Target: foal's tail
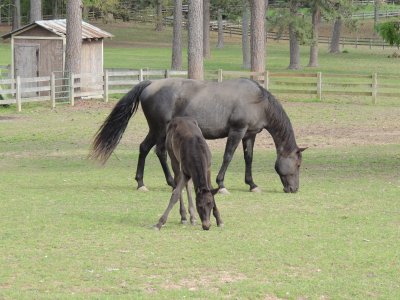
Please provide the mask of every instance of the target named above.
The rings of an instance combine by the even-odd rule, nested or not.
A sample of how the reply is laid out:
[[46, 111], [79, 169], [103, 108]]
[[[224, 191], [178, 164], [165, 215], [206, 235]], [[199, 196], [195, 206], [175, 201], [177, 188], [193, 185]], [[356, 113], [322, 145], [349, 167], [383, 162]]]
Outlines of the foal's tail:
[[92, 144], [91, 150], [89, 156], [90, 158], [99, 160], [103, 165], [108, 159], [118, 144], [127, 126], [130, 119], [137, 110], [139, 105], [139, 98], [144, 89], [151, 84], [151, 81], [143, 81], [138, 84], [125, 95], [115, 106], [110, 114], [101, 126], [97, 132]]

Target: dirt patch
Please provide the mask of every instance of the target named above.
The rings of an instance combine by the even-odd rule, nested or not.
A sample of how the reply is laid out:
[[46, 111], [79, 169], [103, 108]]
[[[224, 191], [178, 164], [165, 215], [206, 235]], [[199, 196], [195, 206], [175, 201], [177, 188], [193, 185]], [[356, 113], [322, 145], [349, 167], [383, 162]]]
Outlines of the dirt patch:
[[241, 281], [247, 278], [244, 274], [240, 273], [232, 273], [225, 271], [222, 271], [211, 274], [204, 274], [197, 276], [193, 278], [184, 278], [177, 282], [168, 282], [168, 281], [163, 284], [162, 288], [169, 290], [180, 289], [184, 288], [193, 291], [195, 291], [201, 288], [207, 288], [207, 290], [213, 290], [217, 291], [217, 287], [213, 288], [213, 286], [219, 286], [225, 283], [231, 283]]
[[110, 109], [110, 112], [113, 107], [114, 107], [115, 103], [105, 102], [103, 100], [89, 99], [81, 99], [83, 100], [79, 100], [75, 101], [74, 106], [70, 109], [74, 111], [91, 110]]
[[12, 121], [16, 120], [21, 119], [21, 117], [11, 116], [0, 116], [0, 122], [3, 121]]

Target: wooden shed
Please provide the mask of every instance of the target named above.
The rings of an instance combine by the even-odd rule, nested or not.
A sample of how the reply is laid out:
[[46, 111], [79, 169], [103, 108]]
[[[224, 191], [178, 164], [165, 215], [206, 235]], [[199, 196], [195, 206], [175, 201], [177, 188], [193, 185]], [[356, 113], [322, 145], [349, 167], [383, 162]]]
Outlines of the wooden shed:
[[[11, 38], [11, 75], [13, 79], [17, 76], [26, 77], [37, 77], [48, 76], [53, 72], [64, 72], [65, 64], [66, 36], [66, 19], [59, 20], [37, 21], [2, 36], [3, 40]], [[82, 46], [81, 51], [82, 55], [81, 64], [81, 73], [103, 73], [103, 42], [104, 38], [112, 38], [111, 34], [83, 21], [82, 22]]]

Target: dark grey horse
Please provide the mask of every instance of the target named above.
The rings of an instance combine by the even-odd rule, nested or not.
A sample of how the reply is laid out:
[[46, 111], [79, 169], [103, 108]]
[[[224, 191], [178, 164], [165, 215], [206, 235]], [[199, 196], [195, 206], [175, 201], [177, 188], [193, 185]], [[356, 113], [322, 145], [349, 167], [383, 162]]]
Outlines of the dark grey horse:
[[188, 191], [189, 212], [191, 217], [191, 223], [195, 224], [194, 207], [190, 191], [187, 185], [191, 179], [194, 186], [196, 198], [196, 208], [202, 222], [202, 228], [209, 231], [210, 225], [210, 215], [212, 210], [218, 226], [224, 226], [214, 199], [214, 195], [219, 189], [212, 189], [210, 176], [211, 162], [211, 153], [199, 127], [195, 119], [187, 117], [177, 117], [172, 119], [167, 128], [166, 145], [168, 153], [171, 159], [171, 163], [174, 173], [176, 187], [172, 194], [167, 208], [155, 226], [159, 230], [165, 223], [171, 210], [180, 198], [181, 207], [180, 211], [181, 215], [181, 219], [183, 223], [186, 221], [186, 211], [182, 199], [182, 191], [185, 186]]
[[299, 148], [296, 143], [294, 134], [290, 120], [281, 105], [275, 97], [257, 83], [248, 79], [227, 80], [221, 83], [172, 78], [154, 81], [144, 81], [138, 84], [119, 101], [100, 128], [94, 140], [91, 156], [104, 162], [108, 159], [120, 140], [131, 117], [136, 111], [140, 102], [149, 126], [149, 131], [145, 139], [141, 144], [138, 164], [135, 178], [138, 184], [138, 189], [145, 189], [143, 179], [145, 159], [151, 148], [156, 144], [156, 153], [160, 161], [168, 184], [174, 187], [174, 182], [168, 167], [165, 146], [166, 130], [168, 122], [175, 116], [189, 116], [196, 119], [205, 139], [215, 139], [228, 137], [224, 154], [223, 163], [216, 179], [219, 189], [224, 189], [224, 178], [227, 168], [238, 145], [242, 141], [246, 168], [245, 173], [245, 182], [250, 186], [250, 190], [255, 191], [257, 187], [252, 178], [252, 166], [253, 148], [256, 134], [265, 129], [270, 133], [275, 143], [277, 154], [275, 169], [279, 175], [285, 192], [296, 192], [299, 187], [299, 172], [302, 159], [301, 152], [306, 148]]

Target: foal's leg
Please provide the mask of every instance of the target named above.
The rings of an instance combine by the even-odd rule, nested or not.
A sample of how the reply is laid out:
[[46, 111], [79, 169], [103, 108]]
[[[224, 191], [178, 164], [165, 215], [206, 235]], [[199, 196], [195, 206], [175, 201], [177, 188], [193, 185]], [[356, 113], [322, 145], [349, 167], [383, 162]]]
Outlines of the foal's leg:
[[147, 135], [143, 142], [140, 145], [140, 151], [139, 156], [136, 173], [135, 180], [137, 181], [138, 185], [137, 189], [141, 191], [148, 191], [143, 181], [144, 169], [146, 157], [151, 149], [156, 143], [156, 136], [151, 130]]
[[161, 228], [165, 223], [171, 210], [178, 200], [181, 195], [183, 187], [185, 186], [188, 180], [189, 179], [183, 175], [185, 174], [181, 174], [181, 176], [179, 176], [178, 182], [176, 187], [173, 191], [171, 196], [170, 201], [165, 211], [159, 220], [159, 221], [155, 226], [156, 229], [160, 230]]
[[245, 183], [249, 185], [250, 187], [250, 191], [255, 192], [260, 192], [260, 190], [254, 182], [253, 180], [252, 173], [253, 150], [256, 135], [252, 135], [242, 139], [243, 148], [245, 164], [246, 165], [245, 170]]
[[220, 214], [215, 202], [214, 200], [213, 214], [216, 220], [218, 228], [219, 227], [223, 227], [224, 225], [224, 224], [220, 216]]
[[224, 185], [224, 177], [229, 164], [231, 161], [234, 153], [239, 143], [242, 139], [246, 133], [247, 127], [246, 128], [238, 129], [231, 129], [229, 133], [226, 145], [224, 154], [223, 163], [218, 174], [216, 181], [219, 187], [221, 193], [228, 193]]
[[187, 194], [189, 207], [190, 221], [192, 225], [195, 225], [196, 223], [196, 213], [193, 202], [192, 197], [192, 186], [191, 181], [190, 179], [186, 185]]
[[161, 137], [158, 142], [157, 140], [156, 150], [156, 154], [158, 157], [162, 167], [166, 180], [168, 185], [174, 188], [175, 186], [175, 182], [170, 172], [167, 162], [167, 153], [165, 145], [165, 134], [162, 139]]
[[[175, 186], [178, 182], [178, 178], [181, 171], [180, 170], [180, 164], [175, 155], [172, 149], [169, 149], [168, 152], [171, 160], [171, 164], [175, 177]], [[181, 193], [179, 198], [180, 202], [180, 209], [181, 221], [182, 225], [187, 223], [187, 218], [186, 209], [184, 203], [182, 192]], [[188, 190], [189, 181], [186, 185], [186, 190]], [[189, 193], [188, 196], [189, 198]]]

